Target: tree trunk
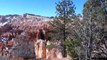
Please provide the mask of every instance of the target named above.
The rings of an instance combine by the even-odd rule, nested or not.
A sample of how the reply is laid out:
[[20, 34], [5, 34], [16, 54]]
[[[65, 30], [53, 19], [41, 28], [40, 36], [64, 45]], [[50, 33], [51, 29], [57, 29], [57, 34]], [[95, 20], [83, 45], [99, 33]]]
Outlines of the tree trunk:
[[63, 46], [62, 53], [63, 57], [67, 57], [66, 47], [64, 43], [64, 41], [62, 41], [61, 44], [62, 48]]

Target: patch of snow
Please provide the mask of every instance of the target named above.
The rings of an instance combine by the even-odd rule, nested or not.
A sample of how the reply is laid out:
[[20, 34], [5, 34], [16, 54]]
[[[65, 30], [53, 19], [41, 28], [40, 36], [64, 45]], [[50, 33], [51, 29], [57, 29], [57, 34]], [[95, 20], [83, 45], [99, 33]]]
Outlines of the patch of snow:
[[0, 26], [3, 26], [7, 24], [8, 23], [10, 22], [8, 21], [3, 23], [0, 22]]

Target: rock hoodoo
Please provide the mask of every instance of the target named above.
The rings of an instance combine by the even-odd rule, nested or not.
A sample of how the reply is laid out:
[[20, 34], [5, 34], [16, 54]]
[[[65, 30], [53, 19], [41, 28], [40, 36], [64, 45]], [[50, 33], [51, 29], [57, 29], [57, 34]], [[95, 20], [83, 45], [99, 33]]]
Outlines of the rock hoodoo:
[[[62, 57], [60, 51], [59, 54], [57, 49], [47, 49], [46, 46], [48, 39], [48, 32], [52, 30], [52, 28], [53, 27], [49, 26], [48, 22], [52, 21], [52, 19], [46, 17], [30, 14], [26, 14], [22, 15], [12, 15], [0, 16], [0, 31], [3, 33], [0, 33], [0, 55], [3, 56], [3, 54], [7, 55], [5, 54], [10, 55], [7, 57], [12, 57], [12, 54], [11, 53], [15, 48], [18, 44], [17, 40], [17, 36], [26, 36], [29, 41], [33, 41], [34, 47], [34, 51], [36, 59], [37, 58], [49, 59], [51, 60], [53, 58], [60, 58]], [[20, 38], [19, 40], [21, 40]]]

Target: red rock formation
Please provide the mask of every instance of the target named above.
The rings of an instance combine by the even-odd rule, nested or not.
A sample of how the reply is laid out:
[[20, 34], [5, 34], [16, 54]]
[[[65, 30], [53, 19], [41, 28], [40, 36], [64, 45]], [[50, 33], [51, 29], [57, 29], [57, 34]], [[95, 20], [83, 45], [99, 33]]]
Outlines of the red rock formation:
[[0, 52], [2, 52], [4, 45], [1, 41], [0, 44]]
[[[3, 37], [4, 37], [9, 39], [6, 44], [5, 47], [11, 47], [15, 45], [17, 43], [13, 40], [11, 39], [16, 38], [17, 35], [20, 35], [18, 36], [22, 35], [26, 36], [28, 39], [29, 40], [34, 41], [35, 45], [34, 43], [35, 49], [35, 54], [37, 58], [45, 58], [49, 59], [52, 58], [50, 59], [55, 58], [60, 58], [58, 57], [59, 53], [56, 52], [58, 52], [57, 49], [53, 49], [49, 50], [51, 49], [48, 50], [46, 47], [46, 44], [48, 39], [48, 35], [49, 31], [53, 30], [53, 27], [48, 24], [51, 20], [52, 21], [53, 20], [45, 17], [37, 16], [32, 15], [34, 16], [30, 15], [24, 15], [22, 16], [15, 16], [13, 19], [12, 17], [13, 21], [9, 23], [11, 23], [11, 28], [12, 26], [11, 30], [9, 27], [8, 31], [6, 30], [7, 31], [0, 36]], [[4, 46], [1, 42], [0, 44], [0, 48], [1, 50]], [[47, 49], [48, 51], [48, 52], [46, 51]]]
[[11, 47], [15, 45], [16, 44], [15, 41], [11, 40], [7, 42], [6, 47]]
[[36, 41], [35, 44], [35, 53], [37, 58], [46, 58], [46, 41], [40, 39]]

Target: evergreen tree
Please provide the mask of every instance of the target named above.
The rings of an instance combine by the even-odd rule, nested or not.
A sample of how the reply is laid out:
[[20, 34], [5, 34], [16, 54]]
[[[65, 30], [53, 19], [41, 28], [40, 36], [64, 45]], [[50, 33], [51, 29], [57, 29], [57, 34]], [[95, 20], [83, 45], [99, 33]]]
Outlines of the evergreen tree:
[[63, 51], [63, 56], [66, 57], [66, 47], [64, 43], [66, 39], [67, 41], [67, 38], [70, 33], [69, 34], [68, 29], [71, 27], [69, 25], [75, 15], [75, 11], [74, 10], [75, 8], [72, 1], [70, 0], [62, 0], [57, 3], [56, 4], [56, 8], [57, 12], [56, 10], [57, 14], [57, 15], [54, 20], [54, 21], [50, 24], [54, 27], [55, 31], [52, 38], [54, 39], [52, 40], [60, 40], [62, 44], [60, 45], [62, 45], [64, 50]]
[[[105, 29], [104, 25], [105, 27], [107, 20], [107, 0], [89, 0], [85, 3], [83, 13], [83, 17], [86, 23], [82, 26], [80, 27], [82, 28], [79, 28], [77, 33], [79, 37], [80, 37], [82, 41], [82, 45], [84, 49], [85, 55], [85, 60], [92, 60], [92, 54], [93, 50], [97, 49], [98, 50], [97, 48], [101, 45], [98, 45], [99, 43], [103, 45], [103, 43], [101, 41], [105, 39], [102, 37], [106, 36], [107, 36], [107, 35], [103, 35], [105, 34], [103, 33]], [[104, 54], [106, 55], [107, 53], [105, 52]], [[102, 53], [99, 54], [102, 55]], [[104, 50], [106, 49], [101, 49]], [[102, 52], [104, 52], [103, 50]]]

